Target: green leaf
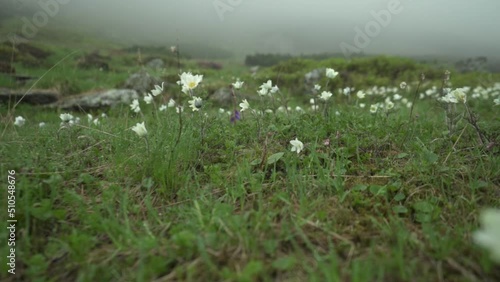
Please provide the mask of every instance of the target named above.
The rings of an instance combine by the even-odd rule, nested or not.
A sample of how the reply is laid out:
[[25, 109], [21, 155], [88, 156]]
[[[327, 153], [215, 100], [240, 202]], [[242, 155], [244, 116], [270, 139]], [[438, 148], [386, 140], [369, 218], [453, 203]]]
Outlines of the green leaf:
[[294, 257], [288, 256], [290, 257], [284, 257], [276, 259], [272, 264], [273, 267], [279, 270], [288, 270], [293, 268], [296, 264], [296, 258]]
[[409, 155], [406, 153], [401, 153], [397, 155], [396, 158], [401, 159], [406, 157]]
[[268, 157], [267, 162], [268, 166], [269, 165], [276, 163], [284, 154], [284, 152], [278, 152], [280, 153], [276, 153]]
[[435, 207], [430, 203], [426, 201], [422, 201], [415, 203], [413, 206], [413, 208], [417, 211], [424, 213], [429, 213], [433, 211]]
[[258, 165], [262, 162], [261, 161], [260, 159], [256, 159], [254, 160], [249, 164], [252, 166]]
[[396, 213], [400, 214], [405, 213], [409, 212], [408, 211], [408, 210], [405, 206], [401, 205], [397, 205], [397, 206], [392, 207], [393, 212]]
[[359, 184], [355, 185], [352, 189], [355, 191], [366, 191], [367, 188], [369, 188], [365, 185], [361, 184]]
[[394, 201], [401, 201], [405, 199], [406, 197], [404, 193], [403, 192], [399, 192], [394, 196], [393, 200], [394, 198]]

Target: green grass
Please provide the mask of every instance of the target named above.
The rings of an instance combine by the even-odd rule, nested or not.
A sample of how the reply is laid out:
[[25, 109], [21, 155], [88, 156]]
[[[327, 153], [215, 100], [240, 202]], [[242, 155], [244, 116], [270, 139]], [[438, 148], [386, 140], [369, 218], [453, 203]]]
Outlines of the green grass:
[[[86, 116], [81, 114], [82, 125], [61, 129], [59, 117], [54, 112], [21, 106], [12, 114], [2, 104], [3, 133], [0, 147], [2, 176], [9, 170], [16, 170], [17, 265], [16, 276], [7, 275], [6, 265], [2, 264], [2, 278], [11, 280], [52, 281], [168, 281], [172, 280], [191, 281], [497, 281], [500, 277], [499, 268], [489, 261], [488, 253], [471, 243], [471, 232], [478, 229], [477, 216], [484, 207], [499, 207], [499, 177], [500, 165], [498, 147], [488, 151], [480, 147], [474, 129], [463, 119], [452, 136], [445, 133], [444, 110], [427, 101], [418, 101], [415, 112], [426, 113], [409, 122], [409, 109], [401, 108], [388, 115], [375, 115], [345, 102], [330, 105], [328, 115], [316, 112], [267, 115], [259, 118], [245, 111], [241, 121], [231, 125], [227, 117], [204, 107], [209, 116], [205, 118], [187, 108], [182, 117], [182, 133], [177, 146], [179, 119], [175, 111], [157, 112], [150, 106], [143, 106], [144, 117], [132, 114], [128, 106], [112, 109], [98, 127], [85, 125]], [[143, 120], [148, 130], [149, 153], [145, 141], [128, 129]], [[299, 154], [290, 151], [289, 141], [296, 137], [305, 143], [305, 150]], [[9, 120], [18, 115], [28, 118], [25, 127], [14, 127]], [[498, 129], [499, 120], [494, 115], [479, 125]], [[473, 111], [486, 114], [491, 108], [476, 106]], [[255, 102], [251, 105], [258, 109], [267, 105]], [[46, 121], [47, 127], [38, 128], [38, 121]], [[8, 232], [2, 227], [1, 236], [5, 238]], [[5, 244], [0, 247], [4, 255], [7, 251]]]
[[[204, 81], [196, 94], [205, 99], [217, 88], [230, 85], [238, 77], [245, 81], [244, 89], [237, 96], [237, 104], [246, 97], [254, 110], [279, 107], [280, 101], [257, 98], [256, 88], [268, 79], [277, 81], [290, 106], [302, 106], [306, 113], [293, 111], [257, 116], [246, 110], [241, 121], [233, 124], [208, 101], [199, 115], [186, 106], [181, 121], [173, 108], [161, 113], [141, 102], [144, 116], [132, 113], [126, 104], [109, 110], [99, 126], [88, 125], [86, 113], [73, 113], [81, 118], [81, 125], [60, 127], [59, 111], [21, 105], [14, 109], [0, 103], [0, 170], [6, 186], [7, 170], [16, 170], [16, 276], [8, 275], [6, 263], [0, 266], [2, 281], [420, 281], [500, 281], [500, 269], [490, 260], [488, 252], [472, 244], [471, 233], [478, 229], [478, 214], [486, 207], [500, 208], [500, 158], [498, 145], [500, 128], [498, 109], [489, 100], [469, 98], [468, 105], [480, 118], [478, 125], [495, 145], [488, 149], [479, 143], [476, 130], [462, 117], [451, 131], [444, 122], [445, 110], [431, 99], [417, 100], [411, 121], [409, 109], [398, 103], [390, 114], [369, 112], [370, 104], [382, 101], [385, 97], [369, 96], [363, 101], [349, 100], [336, 92], [338, 87], [355, 86], [357, 90], [375, 85], [396, 86], [404, 79], [415, 89], [416, 83], [409, 82], [423, 71], [429, 76], [421, 90], [440, 83], [442, 71], [402, 59], [381, 57], [355, 60], [350, 63], [337, 59], [318, 61], [298, 59], [259, 71], [255, 78], [240, 64], [225, 59], [223, 71], [200, 69], [194, 61], [183, 60], [183, 70], [204, 74]], [[111, 55], [109, 72], [76, 68], [78, 58], [90, 49], [82, 49], [65, 59], [75, 49], [48, 47], [53, 53], [41, 66], [31, 66], [14, 61], [18, 73], [43, 77], [35, 87], [60, 89], [64, 94], [73, 94], [99, 88], [115, 88], [139, 68], [136, 54], [115, 52], [120, 47], [102, 44], [104, 55]], [[314, 113], [307, 104], [312, 95], [302, 87], [304, 73], [320, 67], [335, 67], [342, 74], [328, 85], [334, 94], [325, 115], [323, 105]], [[452, 74], [453, 85], [488, 86], [499, 79], [498, 74]], [[178, 71], [176, 66], [152, 73], [170, 83], [160, 100], [182, 96], [177, 85]], [[147, 143], [129, 128], [144, 120], [148, 131]], [[306, 145], [300, 154], [290, 151], [290, 141], [296, 138]], [[24, 127], [13, 126], [15, 116], [24, 116], [27, 121]], [[411, 101], [413, 93], [401, 91], [401, 95]], [[8, 254], [8, 245], [1, 244], [1, 254]], [[2, 225], [0, 236], [7, 238], [7, 229]], [[465, 113], [464, 105], [457, 105], [457, 113]], [[7, 85], [7, 77], [0, 77], [0, 84]], [[364, 109], [357, 106], [361, 101], [367, 104]], [[38, 122], [45, 122], [46, 126], [39, 129]]]

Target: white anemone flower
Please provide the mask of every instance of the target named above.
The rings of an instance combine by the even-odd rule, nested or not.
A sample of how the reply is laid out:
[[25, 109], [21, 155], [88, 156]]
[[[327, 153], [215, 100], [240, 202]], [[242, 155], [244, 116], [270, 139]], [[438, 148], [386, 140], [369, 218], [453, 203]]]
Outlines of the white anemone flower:
[[480, 221], [482, 229], [473, 233], [473, 238], [474, 242], [484, 248], [488, 249], [491, 253], [491, 258], [496, 262], [500, 263], [500, 210], [496, 209], [488, 209], [481, 212], [480, 217]]
[[176, 103], [175, 100], [174, 100], [171, 98], [168, 103], [167, 106], [168, 107], [175, 107]]
[[378, 109], [378, 105], [376, 104], [372, 104], [370, 107], [370, 112], [372, 113], [376, 113]]
[[296, 138], [294, 139], [296, 140], [291, 140], [290, 143], [292, 146], [291, 150], [292, 152], [296, 151], [298, 155], [302, 149], [303, 151], [304, 145], [301, 141]]
[[262, 88], [258, 91], [257, 91], [260, 96], [264, 96], [268, 95], [269, 90], [266, 88]]
[[361, 90], [359, 91], [357, 91], [356, 96], [359, 98], [357, 99], [361, 99], [365, 98], [366, 94]]
[[165, 104], [161, 105], [159, 108], [159, 111], [166, 111], [168, 107], [166, 106], [168, 105], [163, 105]]
[[336, 72], [333, 68], [327, 68], [326, 71], [326, 77], [332, 79], [333, 79], [340, 73]]
[[321, 99], [325, 101], [329, 100], [332, 96], [333, 94], [331, 92], [327, 91], [323, 91], [319, 97]]
[[71, 114], [67, 113], [62, 113], [64, 114], [60, 114], [60, 119], [64, 122], [68, 122], [72, 120], [73, 120], [74, 117]]
[[314, 85], [314, 90], [318, 91], [321, 90], [321, 86], [317, 84]]
[[192, 109], [192, 111], [199, 111], [202, 106], [202, 99], [198, 97], [194, 96], [193, 96], [192, 100], [188, 101], [189, 105]]
[[279, 91], [279, 89], [277, 85], [273, 86], [270, 90], [270, 93], [273, 94], [274, 94]]
[[143, 99], [146, 104], [151, 104], [153, 101], [153, 96], [150, 94], [146, 94], [148, 95], [145, 95]]
[[451, 94], [457, 101], [458, 102], [463, 103], [465, 104], [467, 100], [467, 96], [465, 92], [465, 88], [458, 88], [450, 92], [450, 96]]
[[240, 112], [241, 111], [242, 112], [250, 108], [250, 106], [247, 100], [248, 99], [244, 99], [239, 105], [241, 108]]
[[134, 126], [131, 128], [139, 137], [143, 137], [147, 135], [147, 131], [144, 122], [140, 123], [138, 123]]
[[185, 72], [180, 75], [180, 83], [182, 86], [182, 92], [187, 94], [189, 90], [190, 91], [194, 89], [201, 83], [203, 79], [203, 75], [194, 75], [190, 72], [186, 73]]
[[234, 83], [232, 83], [233, 87], [236, 89], [241, 89], [242, 85], [243, 87], [244, 82], [239, 80], [239, 79]]
[[15, 126], [19, 126], [20, 127], [24, 125], [26, 121], [22, 116], [19, 116], [15, 118], [14, 126], [15, 124]]
[[141, 109], [140, 108], [138, 99], [134, 99], [130, 105], [132, 112], [133, 110], [136, 114], [137, 113], [141, 112]]
[[153, 86], [156, 88], [152, 90], [151, 93], [154, 96], [156, 96], [162, 93], [164, 89], [164, 82], [162, 82], [161, 86], [157, 85]]

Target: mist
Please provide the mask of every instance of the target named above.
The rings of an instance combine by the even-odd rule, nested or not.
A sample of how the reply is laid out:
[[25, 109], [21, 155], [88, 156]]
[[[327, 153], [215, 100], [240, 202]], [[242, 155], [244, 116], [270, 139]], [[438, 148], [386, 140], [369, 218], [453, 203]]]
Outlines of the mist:
[[[351, 46], [364, 53], [411, 56], [423, 56], [430, 55], [467, 57], [476, 56], [498, 57], [500, 38], [496, 29], [500, 26], [500, 0], [461, 1], [453, 0], [360, 0], [356, 1], [338, 0], [194, 0], [171, 1], [151, 0], [142, 1], [130, 0], [66, 0], [67, 4], [61, 4], [55, 20], [60, 24], [97, 34], [114, 41], [129, 44], [156, 44], [197, 44], [225, 49], [238, 56], [253, 53], [286, 53], [290, 54], [335, 53], [346, 53], [341, 46]], [[366, 35], [361, 45], [355, 43], [360, 29]], [[390, 16], [377, 21], [374, 14]], [[366, 27], [371, 25], [371, 36], [367, 34]], [[35, 10], [37, 4], [43, 0], [33, 2]], [[391, 13], [391, 5], [397, 13]], [[378, 22], [378, 28], [372, 22]]]

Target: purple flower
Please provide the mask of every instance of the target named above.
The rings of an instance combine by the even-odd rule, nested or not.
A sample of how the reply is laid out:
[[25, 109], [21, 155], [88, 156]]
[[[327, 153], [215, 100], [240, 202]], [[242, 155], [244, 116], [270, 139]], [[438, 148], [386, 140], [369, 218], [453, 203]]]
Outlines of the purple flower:
[[233, 115], [232, 115], [230, 120], [232, 124], [233, 123], [236, 122], [236, 121], [241, 119], [240, 112], [237, 110], [235, 110]]

